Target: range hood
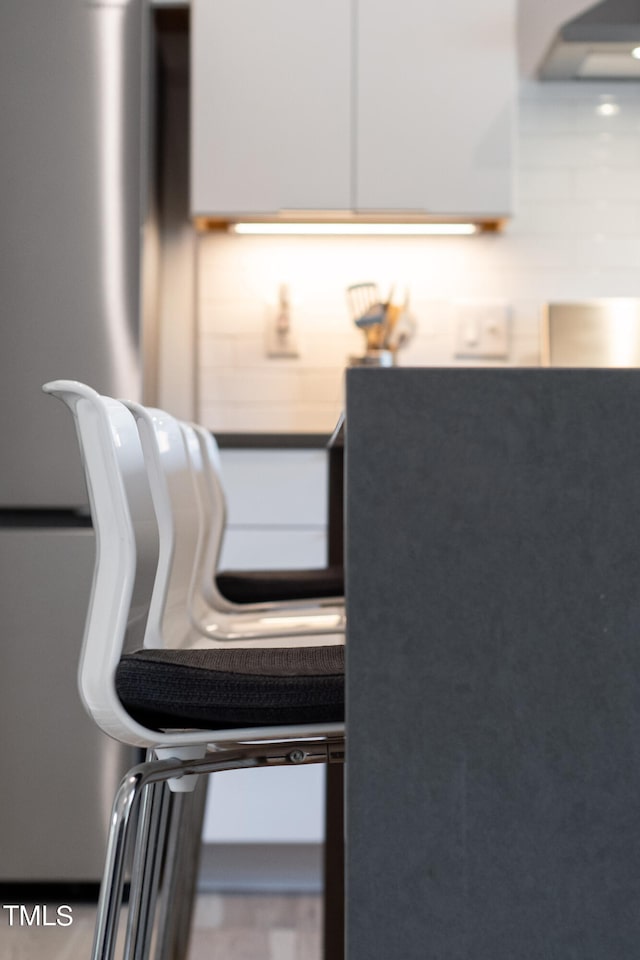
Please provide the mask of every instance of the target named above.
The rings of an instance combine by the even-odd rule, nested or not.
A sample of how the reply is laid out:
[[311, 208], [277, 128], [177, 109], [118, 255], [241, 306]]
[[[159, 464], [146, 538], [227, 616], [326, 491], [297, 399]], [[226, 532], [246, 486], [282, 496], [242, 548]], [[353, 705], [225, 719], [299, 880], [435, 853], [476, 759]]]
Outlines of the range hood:
[[539, 68], [539, 79], [544, 80], [558, 81], [573, 80], [631, 80], [640, 81], [640, 0], [603, 0], [560, 27]]

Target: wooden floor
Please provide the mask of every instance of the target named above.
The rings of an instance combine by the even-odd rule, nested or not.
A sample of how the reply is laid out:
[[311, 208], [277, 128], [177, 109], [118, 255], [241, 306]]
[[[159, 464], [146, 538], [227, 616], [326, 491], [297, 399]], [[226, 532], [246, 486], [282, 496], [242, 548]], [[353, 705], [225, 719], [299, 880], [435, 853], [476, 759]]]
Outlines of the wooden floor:
[[[241, 895], [201, 894], [197, 901], [189, 960], [320, 960], [321, 913], [322, 905], [321, 897], [312, 895]], [[0, 919], [0, 958], [7, 960], [89, 960], [96, 908], [85, 905], [73, 905], [73, 923], [69, 926], [9, 926], [7, 912]], [[55, 918], [55, 907], [48, 912]]]

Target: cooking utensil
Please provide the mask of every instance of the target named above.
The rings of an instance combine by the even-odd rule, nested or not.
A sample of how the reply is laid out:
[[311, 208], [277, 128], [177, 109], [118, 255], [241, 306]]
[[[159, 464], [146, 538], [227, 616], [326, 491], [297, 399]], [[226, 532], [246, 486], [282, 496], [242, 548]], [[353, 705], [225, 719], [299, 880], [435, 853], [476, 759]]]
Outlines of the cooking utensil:
[[385, 311], [385, 315], [383, 325], [383, 344], [385, 349], [387, 349], [390, 341], [392, 338], [395, 327], [402, 310], [400, 306], [388, 303]]
[[386, 308], [385, 304], [379, 303], [375, 303], [362, 315], [355, 319], [355, 324], [360, 328], [366, 328], [378, 324], [383, 324], [385, 319], [386, 312]]
[[356, 322], [365, 315], [373, 307], [380, 304], [380, 299], [377, 284], [370, 282], [366, 282], [352, 285], [347, 288], [347, 293], [352, 319]]
[[367, 351], [372, 350], [379, 350], [383, 348], [384, 338], [384, 328], [382, 323], [378, 323], [362, 329], [365, 331]]
[[408, 344], [415, 333], [417, 326], [415, 318], [410, 312], [409, 307], [409, 291], [407, 290], [405, 294], [405, 299], [402, 307], [395, 307], [389, 314], [387, 325], [387, 331], [384, 343], [384, 347], [395, 352]]
[[415, 318], [403, 307], [386, 341], [386, 347], [392, 351], [396, 351], [406, 346], [414, 336], [417, 326]]
[[396, 286], [392, 285], [385, 301], [380, 300], [377, 284], [372, 283], [359, 283], [347, 288], [352, 317], [356, 326], [365, 333], [367, 352], [388, 350], [394, 353], [409, 342], [415, 333], [416, 321], [409, 311], [409, 291], [406, 292], [404, 304], [400, 306], [392, 303]]

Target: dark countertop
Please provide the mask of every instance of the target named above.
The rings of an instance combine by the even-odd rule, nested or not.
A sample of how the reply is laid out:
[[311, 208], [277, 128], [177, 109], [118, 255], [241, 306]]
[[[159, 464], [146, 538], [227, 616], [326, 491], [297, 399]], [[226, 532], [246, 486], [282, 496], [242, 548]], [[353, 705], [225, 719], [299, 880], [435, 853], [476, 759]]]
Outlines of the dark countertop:
[[216, 432], [215, 437], [220, 449], [326, 449], [331, 435], [327, 433], [237, 433]]
[[350, 960], [543, 960], [626, 960], [636, 955], [640, 934], [640, 838], [637, 813], [640, 780], [640, 647], [638, 643], [640, 560], [640, 440], [636, 423], [640, 400], [640, 370], [535, 368], [390, 369], [378, 377], [356, 368], [347, 372], [347, 696], [349, 727], [349, 788], [347, 794], [347, 954]]

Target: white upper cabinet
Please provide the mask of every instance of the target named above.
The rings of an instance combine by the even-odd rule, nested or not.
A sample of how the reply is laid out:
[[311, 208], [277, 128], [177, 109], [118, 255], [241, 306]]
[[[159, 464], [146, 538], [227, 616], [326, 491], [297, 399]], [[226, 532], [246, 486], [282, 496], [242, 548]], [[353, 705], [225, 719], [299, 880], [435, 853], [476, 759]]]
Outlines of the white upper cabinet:
[[356, 89], [357, 130], [355, 168], [355, 208], [360, 211], [404, 210], [437, 214], [491, 217], [508, 214], [512, 209], [513, 136], [516, 95], [515, 0], [377, 0], [360, 0], [358, 7]]
[[349, 0], [194, 0], [192, 7], [192, 108], [191, 213], [231, 216], [237, 213], [276, 213], [280, 210], [349, 208], [351, 201], [351, 12]]
[[192, 0], [192, 214], [226, 218], [241, 214], [269, 215], [289, 210], [341, 211], [449, 215], [492, 219], [510, 214], [513, 204], [513, 144], [516, 83], [515, 0], [299, 0]]

